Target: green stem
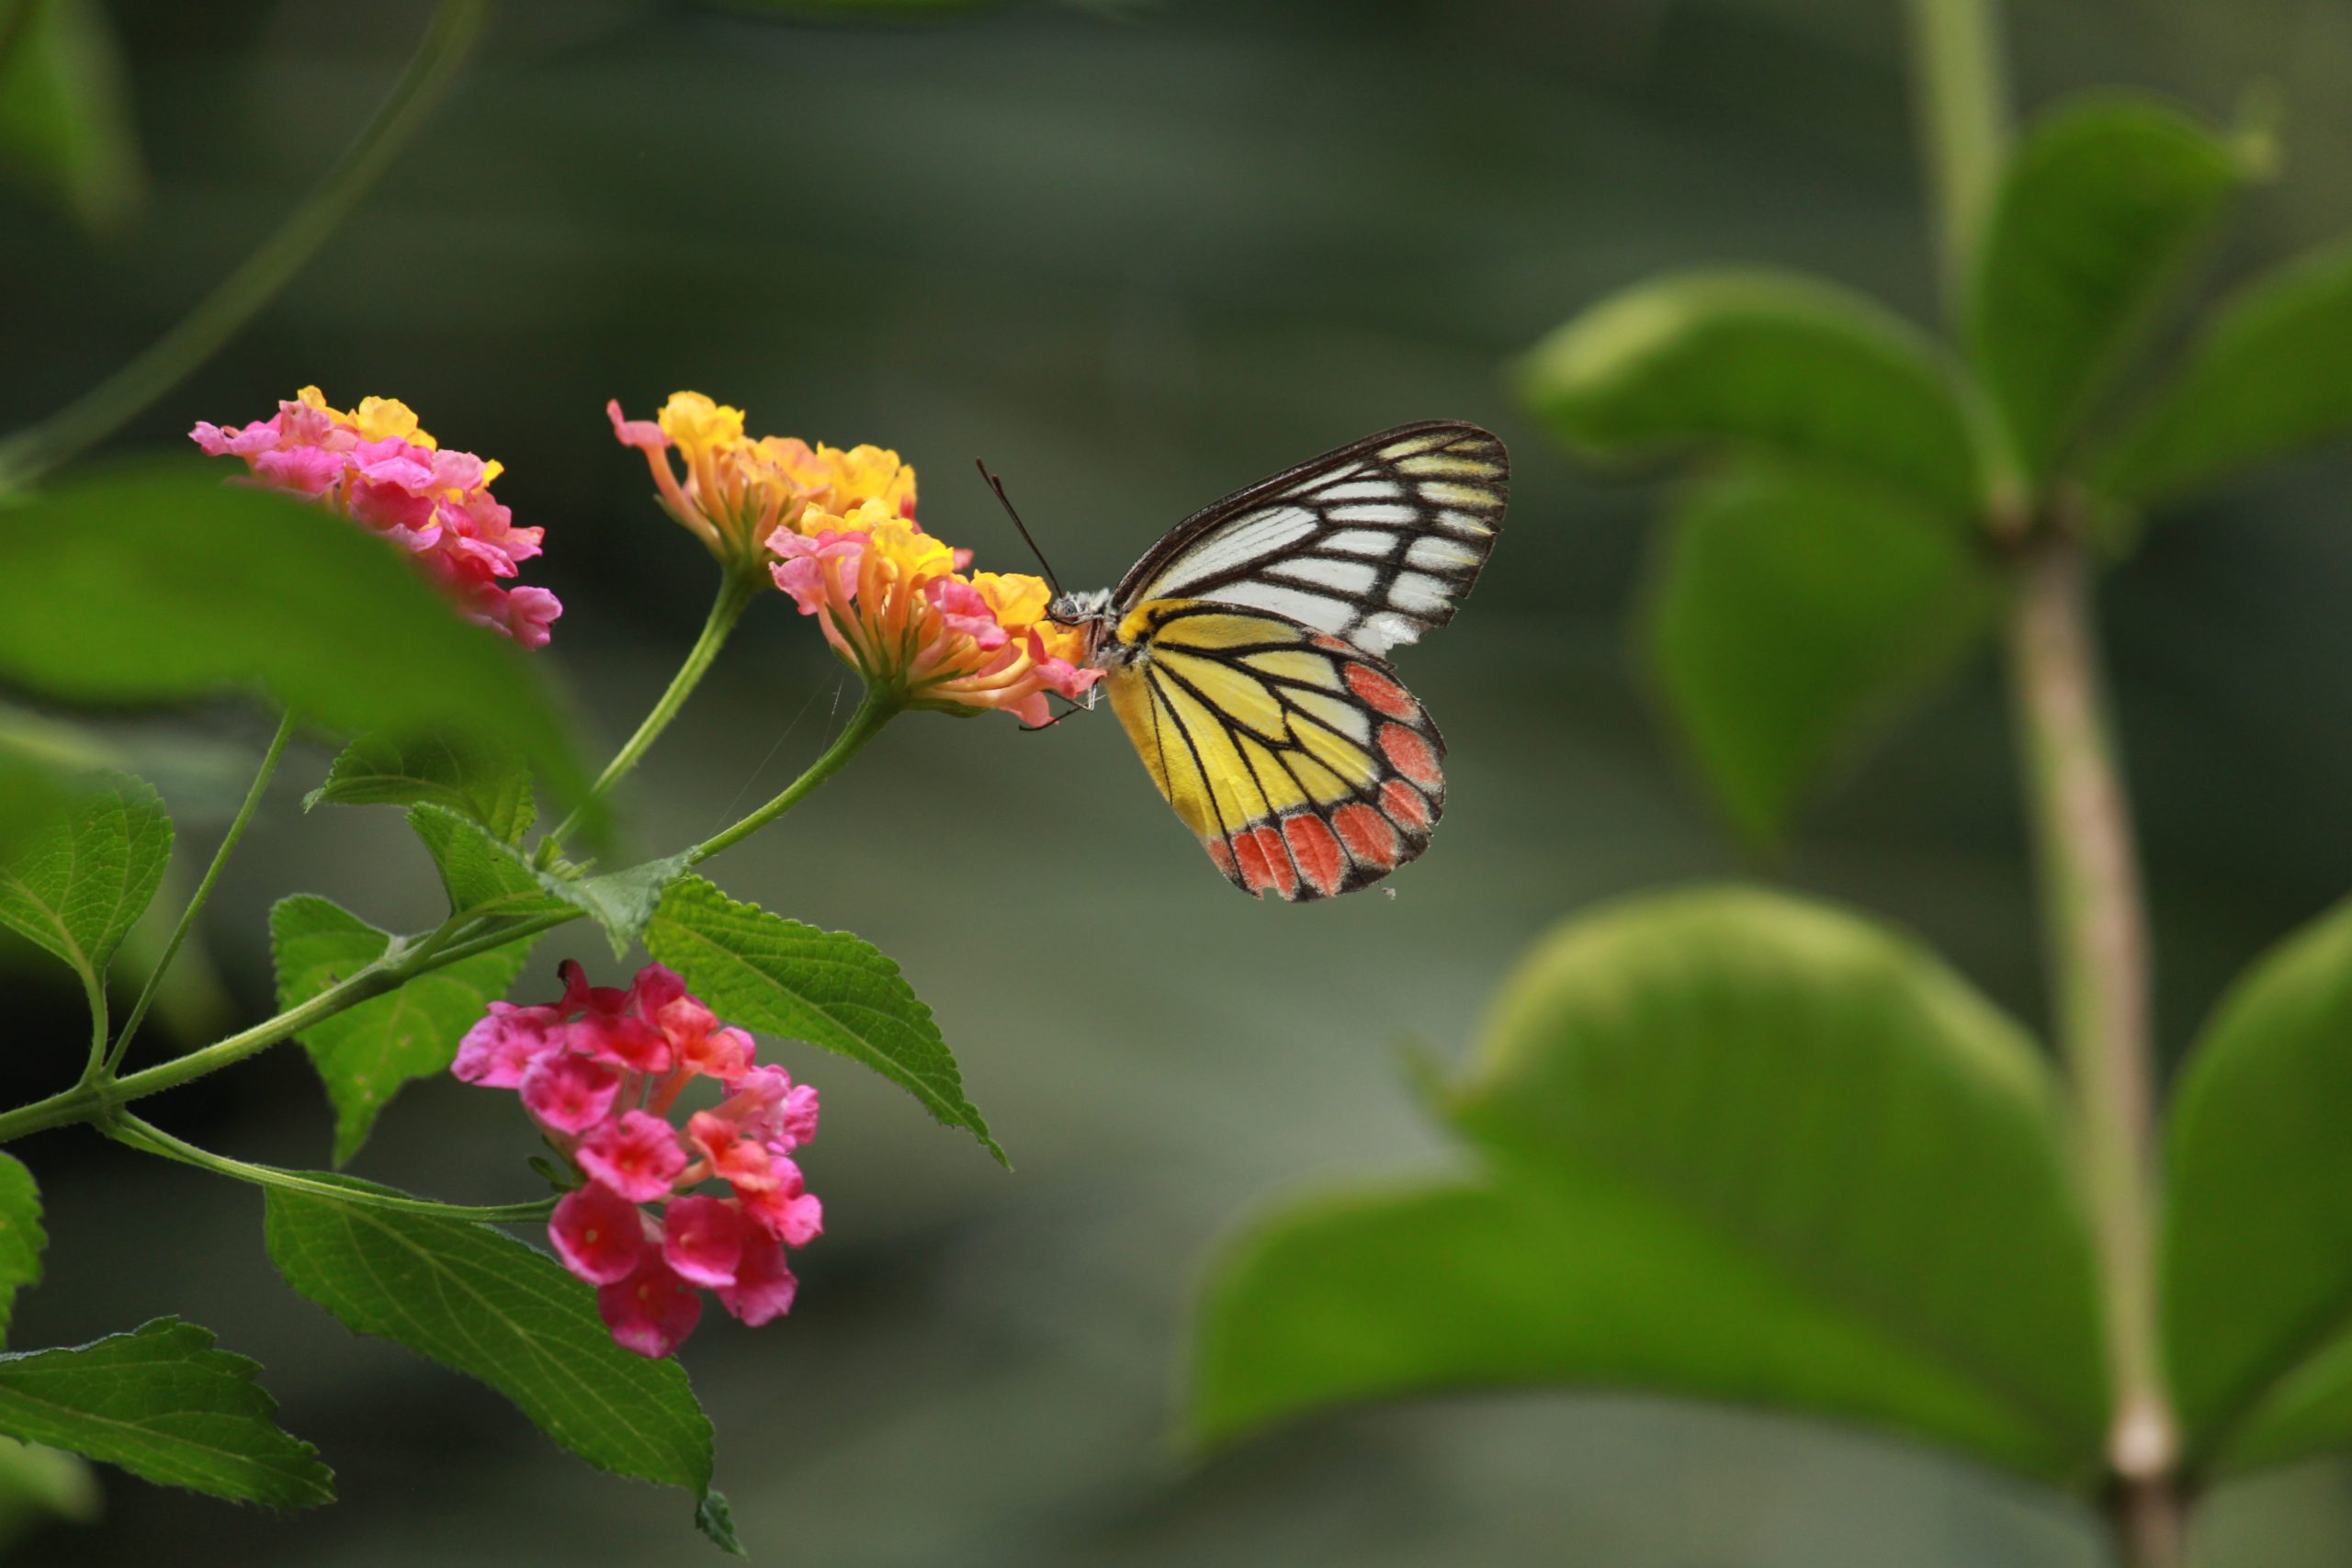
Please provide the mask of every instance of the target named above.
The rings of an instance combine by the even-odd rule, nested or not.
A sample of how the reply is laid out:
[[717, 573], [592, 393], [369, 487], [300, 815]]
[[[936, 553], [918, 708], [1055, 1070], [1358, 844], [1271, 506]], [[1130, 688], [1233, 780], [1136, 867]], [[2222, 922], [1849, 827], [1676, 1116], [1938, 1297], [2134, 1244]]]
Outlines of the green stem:
[[542, 864], [550, 861], [562, 840], [577, 827], [610, 786], [630, 771], [676, 716], [710, 668], [742, 615], [767, 582], [764, 573], [756, 570], [746, 571], [728, 570], [697, 639], [660, 699], [595, 780], [586, 796], [543, 840], [539, 853]]
[[143, 352], [64, 409], [0, 442], [0, 493], [27, 484], [100, 442], [177, 384], [220, 348], [286, 285], [334, 230], [345, 221], [450, 86], [481, 32], [490, 0], [442, 0], [416, 53], [375, 116], [308, 199], [205, 299]]
[[86, 1006], [90, 1015], [92, 1034], [89, 1053], [84, 1074], [85, 1082], [102, 1077], [109, 1026], [108, 1001], [103, 972], [85, 964], [79, 966], [84, 984]]
[[378, 1192], [360, 1186], [322, 1179], [274, 1167], [236, 1160], [185, 1142], [136, 1117], [125, 1113], [104, 1126], [108, 1135], [129, 1146], [215, 1173], [256, 1185], [362, 1205], [481, 1223], [520, 1223], [547, 1219], [559, 1200], [553, 1198], [515, 1204], [479, 1206], [455, 1205], [399, 1194]]
[[2080, 1179], [2093, 1224], [2102, 1281], [2114, 1415], [2108, 1445], [2117, 1535], [2132, 1568], [2171, 1568], [2181, 1561], [2185, 1519], [2178, 1474], [2180, 1438], [2164, 1372], [2158, 1319], [2155, 1233], [2160, 1203], [2150, 989], [2150, 946], [2129, 806], [2123, 788], [2093, 635], [2092, 556], [2079, 539], [2063, 530], [2037, 542], [2019, 560], [2009, 643], [2060, 1045], [2073, 1084]]
[[[115, 1080], [94, 1075], [74, 1088], [0, 1114], [0, 1145], [56, 1125], [118, 1118], [119, 1107], [228, 1067], [352, 1007], [390, 991], [418, 975], [521, 941], [583, 917], [584, 910], [567, 908], [486, 931], [463, 934], [471, 928], [455, 918], [432, 934], [398, 942], [383, 956], [294, 1008], [198, 1050]], [[819, 759], [779, 795], [688, 853], [693, 863], [707, 859], [786, 813], [847, 762], [904, 705], [896, 693], [877, 696], [869, 690], [845, 729]], [[95, 998], [94, 1008], [103, 1010], [103, 995]]]
[[688, 852], [688, 863], [698, 863], [720, 852], [794, 807], [849, 761], [902, 709], [902, 701], [894, 694], [880, 694], [867, 687], [852, 719], [823, 754], [782, 793], [728, 829], [699, 844]]
[[1961, 310], [1981, 243], [1985, 220], [2007, 159], [2009, 113], [1997, 7], [1991, 0], [1910, 0], [1917, 107], [1928, 179], [1939, 217], [1939, 244], [1947, 298], [1955, 318]]
[[175, 956], [189, 933], [221, 872], [254, 813], [294, 732], [295, 721], [290, 713], [282, 717], [248, 792], [160, 956], [153, 966], [104, 1063], [103, 1072], [110, 1076], [120, 1064], [135, 1033], [145, 1016]]

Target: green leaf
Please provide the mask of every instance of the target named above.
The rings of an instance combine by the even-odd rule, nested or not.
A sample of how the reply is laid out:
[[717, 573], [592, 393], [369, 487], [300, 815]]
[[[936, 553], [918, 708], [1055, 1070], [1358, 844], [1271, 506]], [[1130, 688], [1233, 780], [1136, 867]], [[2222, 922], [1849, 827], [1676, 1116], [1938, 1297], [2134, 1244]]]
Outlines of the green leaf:
[[361, 1334], [385, 1338], [489, 1385], [511, 1400], [557, 1444], [599, 1469], [707, 1495], [712, 1465], [712, 1430], [675, 1361], [649, 1359], [616, 1346], [598, 1314], [594, 1291], [547, 1256], [483, 1224], [273, 1188], [267, 1195], [266, 1245], [274, 1262], [293, 1289]]
[[115, 1464], [146, 1480], [286, 1510], [333, 1502], [332, 1475], [310, 1446], [288, 1435], [272, 1419], [276, 1403], [254, 1381], [259, 1363], [215, 1348], [210, 1331], [170, 1317], [77, 1348], [0, 1355], [0, 1431]]
[[124, 774], [99, 778], [66, 812], [37, 829], [0, 862], [0, 921], [56, 955], [95, 982], [153, 896], [171, 856], [173, 826], [152, 785]]
[[1677, 274], [1635, 286], [1591, 308], [1546, 337], [1518, 367], [1523, 396], [1571, 449], [1599, 460], [1639, 458], [1690, 446], [1723, 446], [1874, 481], [1939, 514], [1969, 515], [1980, 507], [1979, 461], [1966, 415], [1939, 349], [1917, 330], [1865, 297], [1806, 277], [1764, 271], [1703, 271]]
[[541, 878], [519, 852], [491, 835], [473, 819], [441, 806], [427, 804], [411, 807], [406, 819], [435, 863], [454, 913], [515, 918], [548, 913], [564, 908], [563, 902], [549, 894]]
[[1981, 640], [1996, 597], [1993, 571], [1972, 540], [1889, 495], [1822, 476], [1744, 470], [1694, 487], [1674, 511], [1645, 610], [1645, 642], [1668, 706], [1728, 818], [1751, 841], [1773, 842], [1817, 775], [1858, 751]]
[[1859, 1422], [1940, 1444], [2047, 1483], [2083, 1484], [2098, 1475], [2106, 1408], [2090, 1246], [2064, 1164], [2055, 1089], [2030, 1041], [1928, 953], [1854, 917], [1775, 893], [1712, 889], [1639, 900], [1567, 924], [1538, 945], [1505, 988], [1476, 1065], [1453, 1099], [1453, 1123], [1485, 1156], [1483, 1175], [1340, 1193], [1287, 1207], [1241, 1238], [1214, 1270], [1203, 1314], [1188, 1422], [1196, 1438], [1217, 1442], [1335, 1405], [1447, 1392], [1553, 1387], [1650, 1391]]
[[28, 1168], [13, 1156], [0, 1153], [0, 1343], [4, 1343], [12, 1321], [15, 1298], [19, 1290], [39, 1282], [41, 1272], [41, 1255], [46, 1244], [39, 1190]]
[[376, 734], [356, 740], [336, 758], [325, 784], [304, 797], [305, 810], [322, 804], [409, 806], [428, 802], [459, 813], [485, 828], [493, 837], [511, 843], [519, 840], [536, 817], [529, 773], [519, 756], [507, 747], [469, 742], [446, 736], [413, 737], [403, 739]]
[[714, 1490], [707, 1493], [697, 1506], [695, 1519], [696, 1529], [715, 1545], [733, 1556], [743, 1557], [748, 1555], [740, 1541], [734, 1526], [730, 1505], [723, 1494]]
[[672, 968], [723, 1019], [755, 1030], [799, 1040], [859, 1062], [912, 1093], [941, 1122], [967, 1129], [1001, 1164], [1010, 1165], [978, 1111], [965, 1099], [960, 1073], [925, 1004], [915, 996], [894, 962], [854, 935], [822, 931], [765, 912], [755, 905], [734, 901], [703, 877], [689, 876], [672, 886], [644, 935], [654, 958]]
[[2164, 1259], [2164, 1314], [2171, 1380], [2192, 1466], [2202, 1472], [2235, 1472], [2352, 1447], [2352, 1143], [2344, 1138], [2343, 1111], [2352, 1093], [2352, 905], [2344, 905], [2294, 934], [2249, 969], [2220, 1004], [2183, 1072], [2171, 1111]]
[[465, 621], [401, 552], [357, 527], [282, 494], [225, 482], [226, 468], [152, 462], [120, 465], [0, 509], [0, 679], [61, 700], [107, 703], [171, 702], [256, 683], [305, 719], [349, 733], [456, 732], [480, 743], [517, 746], [560, 797], [581, 799], [586, 785], [537, 671], [513, 642]]
[[542, 885], [550, 894], [584, 910], [605, 931], [616, 959], [623, 959], [651, 920], [666, 890], [684, 874], [691, 862], [689, 854], [682, 853], [609, 874], [570, 880], [541, 873]]
[[2231, 196], [2250, 172], [2233, 146], [2158, 101], [2108, 93], [2050, 115], [2030, 130], [2004, 178], [1974, 276], [1966, 325], [1967, 341], [2027, 479], [2038, 481], [2052, 470], [2078, 425], [2123, 367]]
[[[503, 997], [528, 959], [528, 941], [497, 948], [417, 976], [397, 987], [312, 1025], [300, 1035], [336, 1111], [334, 1161], [340, 1167], [355, 1156], [390, 1100], [405, 1083], [447, 1070], [464, 1032], [484, 1015], [490, 1001]], [[389, 950], [393, 938], [321, 897], [299, 895], [281, 900], [271, 911], [270, 925], [278, 1007], [289, 1010], [374, 962]]]
[[616, 958], [624, 958], [643, 931], [665, 889], [684, 872], [691, 860], [684, 852], [607, 874], [587, 876], [571, 876], [536, 869], [520, 851], [495, 839], [481, 825], [436, 805], [413, 807], [408, 818], [439, 867], [454, 912], [509, 916], [539, 915], [571, 908], [585, 912], [605, 931]]
[[2352, 379], [2343, 369], [2352, 359], [2352, 247], [2338, 246], [2306, 257], [2241, 290], [2203, 333], [2184, 370], [2166, 385], [2093, 471], [2098, 488], [2115, 499], [2139, 504], [2206, 487], [2263, 462], [2352, 430]]
[[102, 231], [119, 227], [143, 198], [145, 182], [119, 51], [103, 9], [92, 0], [36, 0], [0, 8], [0, 165], [24, 183], [52, 197], [88, 229]]
[[104, 1508], [96, 1475], [81, 1457], [57, 1449], [0, 1437], [0, 1548], [10, 1544], [37, 1520], [52, 1517], [85, 1525], [96, 1523]]

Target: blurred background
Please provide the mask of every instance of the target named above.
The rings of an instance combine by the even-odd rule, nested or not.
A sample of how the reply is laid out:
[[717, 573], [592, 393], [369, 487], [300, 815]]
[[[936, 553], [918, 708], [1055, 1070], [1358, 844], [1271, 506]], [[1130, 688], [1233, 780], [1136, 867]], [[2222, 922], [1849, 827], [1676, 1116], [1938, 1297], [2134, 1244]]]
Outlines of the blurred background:
[[[1232, 487], [1386, 423], [1441, 414], [1487, 423], [1513, 447], [1514, 502], [1496, 567], [1459, 623], [1402, 660], [1452, 743], [1448, 822], [1433, 852], [1378, 896], [1294, 909], [1238, 899], [1157, 799], [1107, 714], [1024, 737], [1007, 720], [910, 719], [802, 810], [718, 866], [736, 895], [867, 936], [906, 966], [1018, 1168], [1009, 1176], [878, 1079], [799, 1047], [781, 1055], [826, 1092], [826, 1130], [805, 1163], [830, 1217], [790, 1321], [753, 1335], [713, 1314], [684, 1357], [720, 1431], [719, 1478], [756, 1557], [821, 1564], [1131, 1564], [2090, 1565], [2100, 1551], [2087, 1517], [1939, 1455], [1767, 1417], [1619, 1397], [1472, 1399], [1328, 1422], [1196, 1466], [1170, 1441], [1192, 1286], [1217, 1235], [1298, 1185], [1445, 1159], [1399, 1069], [1408, 1048], [1459, 1057], [1512, 957], [1550, 922], [1619, 892], [1723, 874], [1771, 878], [1887, 912], [2037, 1023], [2036, 951], [1996, 671], [1977, 666], [1815, 805], [1784, 861], [1744, 860], [1712, 819], [1630, 652], [1656, 494], [1581, 479], [1513, 406], [1504, 363], [1584, 303], [1665, 266], [1732, 259], [1816, 270], [1934, 316], [1895, 0], [1231, 0], [1006, 7], [886, 24], [577, 0], [508, 0], [461, 86], [353, 220], [258, 322], [118, 445], [169, 448], [194, 421], [260, 418], [300, 385], [408, 400], [443, 441], [505, 462], [500, 495], [548, 536], [527, 576], [566, 602], [551, 650], [600, 754], [635, 722], [694, 636], [710, 563], [650, 502], [641, 461], [612, 442], [604, 400], [645, 416], [678, 387], [747, 407], [753, 431], [893, 446], [922, 468], [925, 523], [1002, 570], [1029, 564], [968, 465], [986, 457], [1072, 584], [1109, 582], [1176, 517]], [[47, 1281], [20, 1303], [13, 1344], [74, 1343], [178, 1311], [263, 1361], [284, 1421], [338, 1469], [341, 1504], [286, 1520], [107, 1477], [103, 1521], [19, 1540], [24, 1562], [375, 1564], [697, 1561], [682, 1498], [587, 1472], [484, 1389], [350, 1334], [281, 1287], [261, 1254], [258, 1195], [63, 1131], [26, 1145], [51, 1212]], [[2109, 589], [2109, 635], [2159, 924], [2164, 1041], [2176, 1055], [2231, 971], [2352, 884], [2352, 539], [2345, 456], [2309, 458], [2158, 529]], [[145, 194], [98, 235], [21, 192], [0, 193], [0, 427], [35, 419], [145, 344], [272, 228], [359, 126], [423, 30], [427, 5], [202, 6], [122, 0], [104, 9], [122, 51]], [[2325, 0], [2039, 0], [2008, 18], [2024, 105], [2109, 80], [2153, 85], [2222, 120], [2257, 85], [2283, 105], [2284, 173], [2253, 197], [2215, 281], [2352, 227], [2352, 11]], [[846, 715], [845, 673], [781, 600], [762, 608], [628, 794], [640, 846], [704, 836], [790, 779]], [[300, 810], [327, 756], [313, 748], [288, 764], [207, 917], [217, 1005], [240, 1019], [268, 1010], [267, 903], [308, 888], [398, 929], [439, 918], [431, 871], [390, 810]], [[531, 1141], [510, 1100], [435, 1082], [405, 1094], [356, 1168], [459, 1201], [527, 1197]], [[288, 1048], [153, 1103], [170, 1129], [248, 1157], [322, 1164], [330, 1121], [300, 1053]], [[268, 733], [256, 712], [228, 709], [112, 731], [167, 792], [193, 875]], [[2343, 1562], [2352, 1472], [2327, 1463], [2224, 1495], [2207, 1516], [2215, 1555], [2279, 1565]], [[80, 1060], [76, 998], [17, 951], [0, 1088], [13, 1103], [65, 1083]], [[518, 995], [552, 991], [559, 957], [610, 961], [576, 939], [543, 944]]]

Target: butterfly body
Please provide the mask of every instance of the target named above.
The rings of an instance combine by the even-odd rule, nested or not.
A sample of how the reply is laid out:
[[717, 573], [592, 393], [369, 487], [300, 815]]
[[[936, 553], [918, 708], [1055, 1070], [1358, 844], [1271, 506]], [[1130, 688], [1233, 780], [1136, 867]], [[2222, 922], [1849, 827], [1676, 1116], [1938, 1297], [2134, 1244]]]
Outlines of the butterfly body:
[[1102, 686], [1153, 781], [1223, 874], [1243, 891], [1298, 901], [1355, 890], [1379, 880], [1425, 850], [1445, 801], [1442, 737], [1384, 656], [1448, 619], [1473, 584], [1502, 521], [1509, 467], [1501, 442], [1475, 425], [1429, 421], [1369, 436], [1226, 497], [1177, 525], [1111, 591], [1057, 596], [1048, 613], [1057, 622], [1087, 630], [1088, 663], [1105, 671]]

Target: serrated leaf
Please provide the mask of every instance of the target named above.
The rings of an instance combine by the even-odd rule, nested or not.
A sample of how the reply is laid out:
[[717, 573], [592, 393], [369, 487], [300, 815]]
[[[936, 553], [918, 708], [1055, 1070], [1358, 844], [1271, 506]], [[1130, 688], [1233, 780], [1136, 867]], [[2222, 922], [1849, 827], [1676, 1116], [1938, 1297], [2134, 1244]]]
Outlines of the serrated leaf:
[[1339, 1192], [1290, 1206], [1246, 1233], [1213, 1270], [1202, 1318], [1189, 1423], [1196, 1438], [1216, 1442], [1338, 1405], [1464, 1390], [1581, 1388], [1670, 1393], [1859, 1423], [1945, 1446], [2043, 1482], [2083, 1485], [2098, 1475], [2107, 1411], [2090, 1241], [2063, 1157], [2058, 1100], [2045, 1065], [2019, 1030], [1922, 949], [1849, 915], [1775, 893], [1710, 890], [1637, 900], [1569, 923], [1538, 944], [1506, 987], [1476, 1065], [1453, 1096], [1453, 1122], [1485, 1157], [1479, 1175]]
[[712, 1430], [675, 1361], [649, 1359], [616, 1346], [598, 1314], [594, 1289], [535, 1249], [486, 1225], [278, 1189], [268, 1192], [266, 1236], [272, 1259], [292, 1288], [360, 1333], [390, 1340], [499, 1391], [562, 1448], [602, 1470], [708, 1494]]
[[1758, 270], [1713, 270], [1672, 275], [1639, 284], [1589, 309], [1541, 342], [1519, 366], [1522, 395], [1553, 432], [1581, 455], [1606, 460], [1637, 459], [1691, 446], [1721, 446], [1876, 483], [1938, 515], [1966, 518], [1980, 506], [1979, 462], [1966, 416], [1939, 350], [1920, 332], [1864, 296], [1806, 277]]
[[1965, 335], [2019, 466], [2030, 481], [2046, 477], [2096, 401], [2123, 367], [2249, 167], [2231, 145], [2158, 100], [2107, 93], [2053, 113], [2035, 125], [2019, 147], [2001, 185], [1971, 289]]
[[439, 867], [454, 911], [510, 917], [544, 914], [570, 908], [587, 915], [604, 931], [616, 959], [625, 957], [644, 930], [664, 890], [691, 863], [684, 853], [594, 876], [568, 876], [535, 868], [521, 852], [494, 839], [479, 824], [440, 806], [413, 807], [409, 820]]
[[325, 784], [304, 797], [306, 810], [321, 804], [412, 806], [427, 802], [460, 813], [484, 827], [493, 837], [513, 844], [527, 830], [535, 816], [530, 776], [519, 755], [507, 748], [442, 736], [395, 738], [376, 734], [358, 739], [336, 757]]
[[145, 176], [132, 121], [119, 48], [103, 9], [92, 0], [36, 0], [20, 18], [0, 11], [0, 25], [12, 23], [27, 29], [6, 52], [5, 70], [0, 70], [0, 166], [56, 200], [90, 231], [118, 228], [144, 197]]
[[[337, 1113], [334, 1161], [340, 1167], [356, 1154], [383, 1109], [405, 1083], [446, 1070], [462, 1036], [510, 987], [528, 958], [527, 940], [486, 952], [414, 976], [395, 988], [312, 1025], [300, 1035]], [[278, 1007], [288, 1010], [378, 960], [388, 951], [393, 938], [319, 896], [299, 895], [282, 900], [271, 910], [270, 925]]]
[[86, 976], [102, 976], [113, 953], [152, 899], [170, 858], [174, 829], [153, 788], [128, 775], [107, 775], [95, 782], [64, 813], [37, 829], [0, 862], [0, 921], [61, 958]]
[[652, 919], [666, 889], [684, 873], [691, 861], [689, 854], [682, 853], [608, 874], [568, 880], [541, 873], [542, 885], [549, 893], [584, 910], [605, 931], [616, 959], [624, 958]]
[[2186, 1432], [2189, 1463], [2201, 1473], [2238, 1472], [2352, 1448], [2352, 1145], [2343, 1135], [2343, 1111], [2352, 1094], [2352, 904], [2306, 925], [2254, 964], [2224, 998], [2196, 1044], [2175, 1095], [2168, 1137], [2163, 1311], [2172, 1387]]
[[78, 1348], [0, 1355], [0, 1431], [111, 1463], [146, 1480], [282, 1509], [311, 1506], [333, 1501], [332, 1475], [311, 1446], [286, 1434], [274, 1421], [275, 1403], [254, 1381], [259, 1363], [216, 1348], [210, 1331], [175, 1318], [163, 1318]]
[[2126, 502], [2144, 503], [2203, 488], [2275, 457], [2352, 432], [2352, 379], [2343, 370], [2352, 360], [2352, 248], [2338, 246], [2301, 259], [2239, 291], [2200, 334], [2185, 368], [2169, 379], [2104, 459], [2092, 466], [2093, 481], [2103, 493]]
[[46, 1242], [39, 1191], [29, 1170], [13, 1156], [0, 1153], [0, 1343], [4, 1343], [11, 1324], [17, 1292], [38, 1282], [41, 1274], [41, 1257]]
[[1728, 818], [1753, 842], [1774, 842], [1812, 784], [1888, 728], [1984, 637], [1998, 595], [1992, 567], [1971, 538], [1887, 492], [1817, 475], [1747, 469], [1696, 485], [1674, 506], [1645, 606], [1645, 640], [1669, 708]]
[[845, 932], [829, 932], [765, 912], [756, 905], [732, 900], [707, 879], [690, 875], [673, 884], [644, 932], [647, 947], [724, 1019], [755, 1030], [800, 1040], [863, 1064], [913, 1094], [940, 1122], [967, 1129], [1001, 1164], [1010, 1165], [977, 1109], [966, 1100], [958, 1068], [927, 1008], [902, 978], [898, 965], [863, 940]]
[[748, 1555], [740, 1542], [734, 1525], [730, 1505], [723, 1494], [713, 1490], [706, 1495], [697, 1506], [695, 1519], [696, 1529], [714, 1544], [730, 1555], [743, 1557]]
[[538, 668], [507, 638], [465, 621], [402, 552], [348, 522], [277, 492], [226, 482], [223, 468], [198, 463], [151, 462], [113, 466], [0, 507], [0, 681], [65, 701], [119, 703], [174, 702], [259, 685], [305, 719], [347, 734], [448, 732], [519, 748], [557, 797], [579, 801], [587, 789]]
[[491, 836], [471, 818], [441, 806], [426, 804], [411, 807], [406, 819], [435, 862], [454, 913], [515, 918], [548, 913], [565, 906], [548, 893], [540, 877], [518, 851]]

